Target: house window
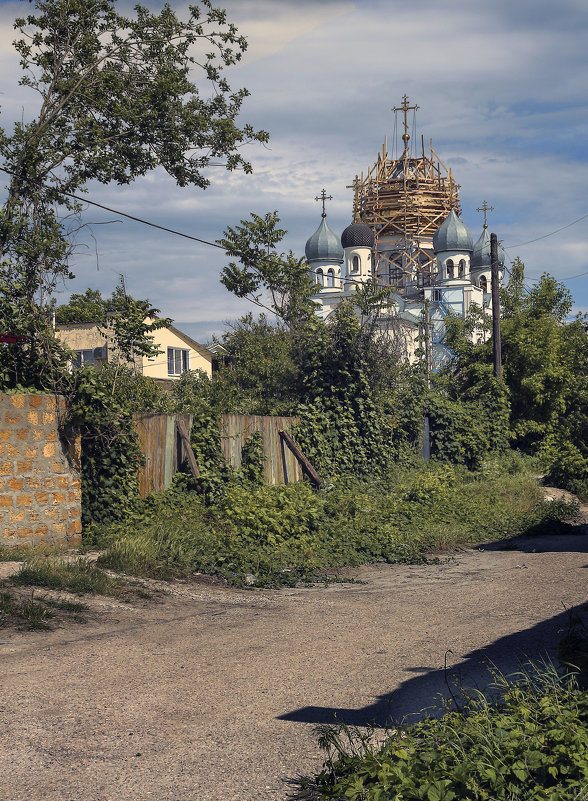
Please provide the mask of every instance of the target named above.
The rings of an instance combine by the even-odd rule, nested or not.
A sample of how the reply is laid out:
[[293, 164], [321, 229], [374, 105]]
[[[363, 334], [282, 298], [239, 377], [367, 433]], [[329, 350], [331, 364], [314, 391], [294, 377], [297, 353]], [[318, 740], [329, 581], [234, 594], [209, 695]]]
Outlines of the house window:
[[189, 350], [183, 349], [167, 348], [168, 374], [171, 376], [180, 375], [189, 369]]
[[466, 268], [466, 264], [464, 259], [463, 261], [463, 259], [459, 261], [459, 269], [458, 274], [460, 278], [464, 277]]
[[487, 293], [488, 291], [487, 279], [485, 276], [481, 276], [480, 281], [480, 288], [482, 289], [483, 293]]
[[324, 284], [324, 277], [323, 270], [319, 268], [319, 269], [316, 270], [316, 282], [321, 286], [325, 285]]
[[441, 302], [442, 300], [442, 294], [440, 289], [433, 289], [432, 294], [432, 298], [433, 302]]
[[454, 264], [453, 260], [449, 259], [446, 264], [447, 275], [447, 279], [453, 279], [454, 277]]
[[330, 287], [334, 287], [335, 285], [334, 269], [329, 269], [327, 275], [328, 278], [327, 282], [327, 286]]
[[359, 271], [360, 265], [360, 261], [358, 256], [354, 255], [352, 259], [352, 272], [354, 272], [355, 273]]
[[79, 369], [85, 366], [89, 366], [100, 367], [102, 362], [107, 361], [107, 346], [90, 349], [75, 350], [75, 356], [72, 358], [71, 363], [73, 369]]

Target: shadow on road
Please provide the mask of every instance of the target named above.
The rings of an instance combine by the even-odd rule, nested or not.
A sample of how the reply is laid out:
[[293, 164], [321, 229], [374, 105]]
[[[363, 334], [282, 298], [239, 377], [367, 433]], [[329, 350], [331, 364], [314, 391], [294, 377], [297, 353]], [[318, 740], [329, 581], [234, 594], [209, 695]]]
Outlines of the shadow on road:
[[588, 526], [569, 523], [558, 523], [558, 532], [554, 533], [542, 528], [536, 533], [532, 529], [523, 535], [476, 546], [473, 550], [492, 551], [516, 550], [526, 553], [588, 553]]
[[460, 688], [465, 691], [475, 688], [481, 691], [487, 691], [492, 681], [491, 669], [497, 668], [504, 674], [516, 673], [527, 661], [548, 658], [555, 662], [557, 654], [557, 645], [563, 633], [568, 630], [571, 615], [578, 615], [588, 621], [588, 604], [581, 604], [531, 627], [495, 640], [484, 647], [466, 654], [458, 664], [445, 669], [435, 669], [430, 666], [408, 665], [403, 670], [410, 676], [395, 690], [382, 694], [374, 704], [358, 709], [330, 707], [308, 706], [284, 713], [277, 719], [309, 723], [343, 723], [347, 725], [384, 727], [404, 721], [413, 722], [429, 714], [440, 714], [443, 699], [449, 701], [460, 695]]

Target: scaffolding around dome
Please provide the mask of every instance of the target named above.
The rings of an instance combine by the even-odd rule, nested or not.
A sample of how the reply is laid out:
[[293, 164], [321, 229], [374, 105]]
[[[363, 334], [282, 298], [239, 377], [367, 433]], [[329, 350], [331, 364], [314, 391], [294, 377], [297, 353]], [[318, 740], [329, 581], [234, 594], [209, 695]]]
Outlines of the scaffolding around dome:
[[355, 191], [354, 218], [371, 227], [376, 236], [375, 255], [376, 274], [380, 283], [394, 287], [398, 290], [409, 294], [435, 282], [435, 260], [432, 244], [432, 236], [453, 208], [460, 215], [459, 186], [452, 177], [451, 169], [447, 169], [434, 150], [431, 139], [429, 153], [425, 152], [424, 140], [421, 136], [421, 154], [415, 155], [409, 146], [407, 111], [416, 107], [410, 107], [405, 95], [402, 107], [393, 110], [404, 112], [404, 152], [397, 158], [390, 157], [386, 140], [376, 162], [366, 173], [356, 177], [352, 187]]

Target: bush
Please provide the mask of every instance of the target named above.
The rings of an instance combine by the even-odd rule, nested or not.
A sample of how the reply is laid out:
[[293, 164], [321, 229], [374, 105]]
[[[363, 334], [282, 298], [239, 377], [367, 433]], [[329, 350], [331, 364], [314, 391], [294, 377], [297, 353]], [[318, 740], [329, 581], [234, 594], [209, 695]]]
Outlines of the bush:
[[117, 570], [144, 575], [164, 575], [203, 572], [224, 577], [233, 584], [253, 583], [259, 586], [291, 584], [300, 578], [314, 578], [327, 568], [371, 562], [422, 561], [431, 549], [514, 536], [532, 528], [548, 524], [570, 514], [570, 506], [563, 503], [543, 503], [540, 488], [527, 473], [505, 475], [490, 482], [483, 475], [435, 461], [415, 467], [396, 467], [377, 480], [346, 480], [315, 492], [306, 481], [279, 487], [231, 482], [213, 504], [198, 494], [173, 491], [151, 498], [121, 523], [97, 531], [92, 542], [108, 547], [101, 563]]
[[481, 694], [469, 699], [462, 711], [450, 711], [438, 718], [428, 718], [414, 725], [390, 731], [382, 747], [372, 746], [368, 736], [344, 727], [319, 727], [319, 743], [328, 753], [325, 769], [316, 779], [318, 798], [351, 801], [486, 801], [580, 801], [588, 784], [588, 694], [580, 691], [574, 683], [560, 677], [552, 666], [531, 667], [510, 683], [502, 676], [495, 676], [499, 697], [490, 702]]

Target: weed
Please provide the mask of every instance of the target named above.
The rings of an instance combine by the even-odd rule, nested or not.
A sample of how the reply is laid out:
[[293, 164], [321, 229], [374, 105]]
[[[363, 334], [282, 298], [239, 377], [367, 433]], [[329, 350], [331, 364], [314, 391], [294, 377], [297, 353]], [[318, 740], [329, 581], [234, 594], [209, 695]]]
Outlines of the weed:
[[560, 676], [551, 664], [529, 665], [515, 676], [506, 677], [497, 672], [494, 677], [495, 698], [488, 699], [481, 693], [466, 698], [462, 711], [447, 711], [441, 716], [387, 732], [383, 742], [374, 740], [374, 731], [362, 731], [344, 726], [317, 728], [319, 746], [327, 752], [324, 769], [316, 778], [317, 798], [380, 801], [387, 799], [450, 801], [461, 799], [503, 801], [530, 799], [534, 801], [578, 801], [585, 790], [588, 777], [588, 694], [580, 691], [570, 676]]
[[5, 627], [15, 622], [18, 627], [30, 630], [40, 630], [49, 628], [48, 620], [55, 615], [54, 611], [48, 608], [44, 602], [34, 599], [34, 595], [32, 592], [30, 599], [22, 600], [17, 599], [8, 591], [2, 591], [0, 594], [0, 627]]
[[89, 593], [114, 596], [120, 596], [128, 592], [128, 585], [120, 579], [114, 579], [82, 558], [67, 560], [60, 558], [52, 558], [42, 559], [38, 557], [24, 563], [19, 572], [11, 578], [14, 585], [32, 585], [57, 590], [63, 590], [79, 594]]
[[541, 490], [531, 475], [520, 467], [521, 461], [511, 460], [502, 473], [489, 481], [484, 471], [474, 473], [442, 463], [393, 468], [385, 477], [369, 481], [333, 479], [327, 488], [316, 492], [305, 482], [280, 487], [235, 485], [227, 488], [215, 505], [208, 505], [195, 493], [159, 495], [149, 500], [129, 523], [89, 531], [93, 545], [107, 549], [98, 565], [126, 573], [164, 578], [201, 572], [218, 576], [235, 585], [264, 587], [291, 586], [300, 581], [323, 580], [327, 569], [380, 561], [428, 564], [428, 553], [435, 549], [517, 536], [527, 531], [557, 530], [560, 520], [573, 512], [572, 506], [560, 502], [543, 504]]

